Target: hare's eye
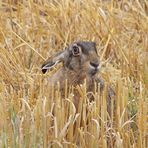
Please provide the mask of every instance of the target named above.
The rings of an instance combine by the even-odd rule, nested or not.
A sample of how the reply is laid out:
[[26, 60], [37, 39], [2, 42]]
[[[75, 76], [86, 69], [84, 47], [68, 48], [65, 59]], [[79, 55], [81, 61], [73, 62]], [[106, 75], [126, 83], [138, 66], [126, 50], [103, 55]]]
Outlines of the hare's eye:
[[74, 56], [79, 56], [81, 52], [81, 49], [77, 46], [73, 46], [72, 52]]

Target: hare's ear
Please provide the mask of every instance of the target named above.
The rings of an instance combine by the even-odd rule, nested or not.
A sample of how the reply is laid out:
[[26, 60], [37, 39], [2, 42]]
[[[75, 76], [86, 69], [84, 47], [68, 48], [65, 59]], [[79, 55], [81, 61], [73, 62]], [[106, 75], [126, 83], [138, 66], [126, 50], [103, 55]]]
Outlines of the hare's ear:
[[50, 69], [53, 67], [57, 64], [64, 61], [66, 55], [66, 51], [63, 51], [58, 53], [54, 56], [49, 58], [48, 58], [42, 66], [42, 72], [44, 73], [48, 72], [46, 71]]

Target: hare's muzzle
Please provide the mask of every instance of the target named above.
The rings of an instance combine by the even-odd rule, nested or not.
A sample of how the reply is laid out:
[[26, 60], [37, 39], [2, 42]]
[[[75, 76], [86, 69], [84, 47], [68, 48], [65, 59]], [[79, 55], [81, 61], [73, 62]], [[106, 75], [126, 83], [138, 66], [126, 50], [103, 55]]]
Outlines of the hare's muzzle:
[[99, 63], [97, 62], [90, 62], [91, 71], [90, 72], [91, 75], [94, 75], [98, 72], [99, 68]]
[[97, 62], [98, 63], [90, 62], [90, 65], [95, 68], [98, 68], [99, 67], [99, 63]]

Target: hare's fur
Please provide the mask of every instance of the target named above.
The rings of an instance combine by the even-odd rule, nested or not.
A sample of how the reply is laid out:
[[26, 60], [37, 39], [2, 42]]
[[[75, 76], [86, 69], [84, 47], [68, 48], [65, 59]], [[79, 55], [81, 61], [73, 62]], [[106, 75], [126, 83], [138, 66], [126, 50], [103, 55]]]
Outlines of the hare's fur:
[[[83, 41], [79, 41], [81, 42], [77, 42], [73, 43], [63, 51], [62, 51], [58, 53], [54, 56], [50, 57], [42, 66], [42, 72], [44, 73], [49, 69], [53, 67], [57, 64], [61, 62], [63, 63], [63, 67], [61, 68], [54, 74], [50, 77], [49, 76], [49, 81], [50, 85], [54, 85], [55, 86], [59, 81], [60, 87], [61, 89], [61, 93], [65, 93], [63, 92], [65, 85], [65, 80], [67, 80], [68, 85], [71, 86], [76, 86], [84, 83], [84, 81], [86, 81], [87, 91], [89, 92], [93, 92], [94, 90], [94, 85], [95, 83], [99, 83], [100, 85], [100, 90], [101, 94], [104, 86], [104, 82], [103, 79], [99, 78], [98, 75], [100, 64], [99, 58], [97, 54], [97, 51], [95, 42]], [[74, 99], [75, 99], [74, 102], [77, 108], [79, 98], [78, 100], [79, 95], [76, 92]], [[112, 90], [109, 90], [109, 99], [114, 94]]]

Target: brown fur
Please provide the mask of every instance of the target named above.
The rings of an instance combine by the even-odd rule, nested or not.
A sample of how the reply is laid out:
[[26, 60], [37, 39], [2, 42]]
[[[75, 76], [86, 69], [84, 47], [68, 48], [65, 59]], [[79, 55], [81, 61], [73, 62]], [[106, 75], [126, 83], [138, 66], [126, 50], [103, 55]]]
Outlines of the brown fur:
[[[100, 92], [102, 92], [104, 85], [104, 81], [98, 77], [99, 67], [100, 69], [100, 63], [99, 58], [97, 54], [96, 45], [94, 42], [90, 42], [80, 41], [81, 42], [77, 42], [73, 43], [67, 48], [65, 50], [58, 53], [54, 56], [50, 57], [44, 64], [43, 63], [42, 70], [44, 74], [49, 68], [53, 67], [58, 63], [62, 62], [63, 63], [63, 67], [61, 68], [54, 74], [50, 77], [49, 76], [49, 81], [50, 85], [52, 85], [56, 86], [57, 82], [61, 83], [60, 84], [61, 94], [64, 94], [63, 89], [64, 91], [65, 84], [65, 80], [67, 80], [68, 84], [68, 86], [72, 86], [76, 87], [78, 85], [83, 84], [86, 79], [87, 89], [88, 92], [93, 92], [94, 90], [94, 83], [99, 83], [100, 85]], [[74, 103], [76, 107], [77, 108], [79, 100], [79, 95], [76, 90], [74, 100]], [[109, 90], [109, 101], [113, 94], [112, 91]], [[78, 50], [74, 51], [76, 47], [76, 49]]]

